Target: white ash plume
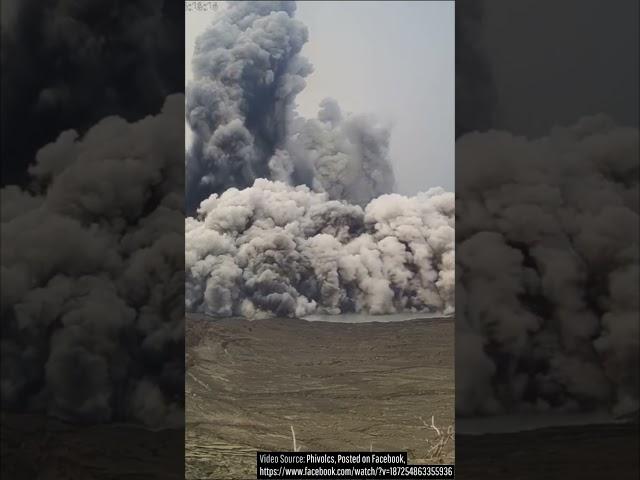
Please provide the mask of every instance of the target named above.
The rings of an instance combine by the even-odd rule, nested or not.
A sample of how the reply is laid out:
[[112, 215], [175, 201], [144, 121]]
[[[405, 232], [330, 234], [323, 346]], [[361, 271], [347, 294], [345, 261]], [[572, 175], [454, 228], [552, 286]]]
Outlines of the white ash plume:
[[454, 195], [437, 188], [410, 198], [395, 194], [380, 196], [369, 203], [365, 208], [329, 198], [328, 193], [315, 193], [305, 186], [293, 186], [258, 178], [252, 187], [240, 190], [232, 188], [220, 195], [215, 194], [201, 204], [197, 218], [186, 218], [187, 310], [218, 316], [238, 315], [254, 318], [276, 315], [301, 316], [315, 312], [339, 313], [346, 312], [367, 312], [378, 314], [406, 311], [452, 311], [454, 304]]

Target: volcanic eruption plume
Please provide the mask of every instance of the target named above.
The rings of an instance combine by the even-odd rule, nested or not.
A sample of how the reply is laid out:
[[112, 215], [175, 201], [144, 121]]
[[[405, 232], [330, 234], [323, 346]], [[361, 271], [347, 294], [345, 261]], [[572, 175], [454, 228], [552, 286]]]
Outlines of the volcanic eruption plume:
[[187, 310], [220, 316], [239, 315], [254, 317], [273, 315], [305, 315], [317, 310], [333, 314], [352, 311], [365, 311], [379, 314], [410, 310], [448, 311], [453, 309], [454, 261], [453, 246], [454, 196], [437, 188], [411, 198], [391, 193], [372, 200], [365, 208], [329, 198], [326, 193], [315, 193], [305, 186], [292, 187], [283, 183], [259, 179], [253, 187], [241, 190], [231, 188], [219, 196], [215, 194], [201, 204], [198, 219], [188, 218], [186, 225]]
[[332, 199], [343, 199], [363, 205], [378, 195], [391, 192], [394, 185], [393, 173], [388, 160], [389, 130], [368, 116], [344, 116], [336, 102], [328, 98], [323, 102], [317, 119], [305, 120], [295, 113], [295, 97], [305, 86], [305, 77], [312, 72], [312, 65], [299, 54], [308, 36], [306, 27], [294, 18], [295, 2], [233, 2], [214, 19], [211, 26], [197, 38], [192, 66], [194, 78], [187, 86], [187, 120], [193, 134], [193, 140], [186, 154], [187, 212], [193, 214], [202, 200], [214, 193], [222, 193], [229, 187], [249, 188], [257, 178], [282, 180], [293, 185], [305, 184], [315, 190], [328, 192]]
[[186, 220], [187, 310], [222, 316], [304, 315], [317, 311], [331, 313], [352, 312], [388, 313], [408, 310], [449, 311], [453, 309], [453, 234], [454, 196], [437, 188], [410, 198], [392, 193], [395, 182], [389, 158], [389, 129], [371, 116], [344, 114], [334, 99], [324, 99], [316, 119], [305, 119], [296, 113], [295, 97], [305, 86], [305, 77], [312, 72], [312, 65], [299, 54], [307, 38], [307, 28], [294, 18], [294, 2], [232, 2], [196, 40], [193, 62], [194, 79], [187, 87], [187, 120], [194, 136], [186, 154], [187, 212], [195, 216]]

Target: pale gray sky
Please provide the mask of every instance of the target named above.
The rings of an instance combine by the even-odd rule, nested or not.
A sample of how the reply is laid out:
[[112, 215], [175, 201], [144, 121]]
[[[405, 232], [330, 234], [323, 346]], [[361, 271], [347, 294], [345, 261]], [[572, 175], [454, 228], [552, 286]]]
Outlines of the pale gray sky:
[[[452, 191], [454, 187], [454, 145], [455, 78], [454, 1], [414, 2], [306, 2], [298, 2], [296, 16], [309, 28], [309, 40], [302, 51], [314, 66], [314, 73], [307, 78], [307, 88], [297, 96], [298, 110], [304, 116], [315, 116], [320, 100], [326, 97], [336, 98], [345, 112], [370, 113], [392, 124], [391, 156], [399, 193], [412, 194], [438, 185]], [[186, 52], [185, 78], [191, 78], [190, 66], [195, 38], [207, 25], [215, 12], [186, 12]]]

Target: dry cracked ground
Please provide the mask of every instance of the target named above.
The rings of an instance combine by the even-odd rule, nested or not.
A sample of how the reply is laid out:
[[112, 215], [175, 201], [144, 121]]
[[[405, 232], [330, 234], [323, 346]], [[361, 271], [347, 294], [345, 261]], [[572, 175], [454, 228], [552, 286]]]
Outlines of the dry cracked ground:
[[[435, 441], [436, 432], [423, 424], [422, 419], [431, 424], [432, 415], [437, 426], [451, 426], [454, 420], [454, 322], [453, 318], [414, 320], [401, 322], [349, 324], [285, 319], [250, 321], [239, 319], [216, 320], [193, 316], [187, 318], [186, 431], [186, 478], [237, 479], [255, 478], [256, 451], [292, 451], [291, 426], [295, 432], [298, 448], [307, 451], [407, 451], [411, 463], [425, 463], [429, 446]], [[441, 457], [445, 464], [454, 460], [453, 442], [449, 442]]]

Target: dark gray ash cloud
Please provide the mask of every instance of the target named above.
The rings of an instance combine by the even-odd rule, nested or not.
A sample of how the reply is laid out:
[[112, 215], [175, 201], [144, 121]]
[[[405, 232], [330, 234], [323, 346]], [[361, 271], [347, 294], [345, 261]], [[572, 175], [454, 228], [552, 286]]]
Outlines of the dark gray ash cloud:
[[193, 133], [193, 141], [186, 154], [187, 210], [192, 215], [201, 201], [213, 193], [221, 193], [231, 187], [243, 188], [251, 186], [257, 178], [278, 179], [328, 192], [332, 198], [341, 198], [363, 205], [376, 196], [393, 191], [394, 180], [388, 157], [389, 130], [366, 116], [342, 115], [338, 106], [330, 99], [326, 100], [316, 120], [304, 120], [295, 113], [295, 97], [305, 86], [305, 78], [312, 70], [312, 65], [299, 54], [308, 36], [306, 27], [294, 18], [295, 2], [233, 2], [215, 18], [211, 26], [197, 38], [192, 64], [194, 77], [187, 87], [187, 121]]
[[32, 191], [9, 185], [2, 189], [1, 227], [2, 335], [0, 350], [2, 369], [1, 397], [3, 409], [45, 413], [74, 422], [104, 422], [132, 420], [156, 427], [181, 425], [183, 414], [184, 341], [183, 204], [183, 131], [177, 127], [183, 114], [184, 96], [180, 94], [168, 97], [160, 113], [131, 123], [117, 116], [106, 117], [82, 135], [72, 129], [64, 132], [53, 142], [40, 149], [30, 169]]
[[[626, 101], [637, 97], [637, 71], [629, 73], [638, 57], [632, 60], [637, 41], [637, 2], [621, 2], [610, 10], [598, 2], [575, 2], [559, 9], [530, 2], [456, 2], [456, 51], [456, 302], [456, 410], [459, 417], [514, 412], [581, 411], [610, 408], [616, 413], [637, 409], [640, 386], [637, 365], [640, 352], [639, 281], [639, 168], [637, 102]], [[587, 59], [577, 54], [595, 41], [599, 50]], [[534, 33], [543, 17], [549, 34], [541, 40]], [[594, 41], [592, 24], [607, 34]], [[584, 116], [585, 112], [612, 111], [612, 118], [604, 114]], [[619, 51], [624, 44], [624, 53], [614, 58], [606, 52]], [[518, 67], [522, 54], [532, 61]]]
[[556, 128], [547, 136], [532, 140], [501, 131], [469, 134], [458, 139], [456, 147], [457, 173], [456, 228], [457, 334], [456, 393], [459, 415], [489, 414], [510, 411], [546, 411], [552, 409], [574, 411], [611, 406], [620, 411], [637, 408], [639, 380], [637, 366], [640, 343], [638, 287], [639, 283], [639, 129], [619, 126], [604, 115], [583, 118], [571, 127]]

